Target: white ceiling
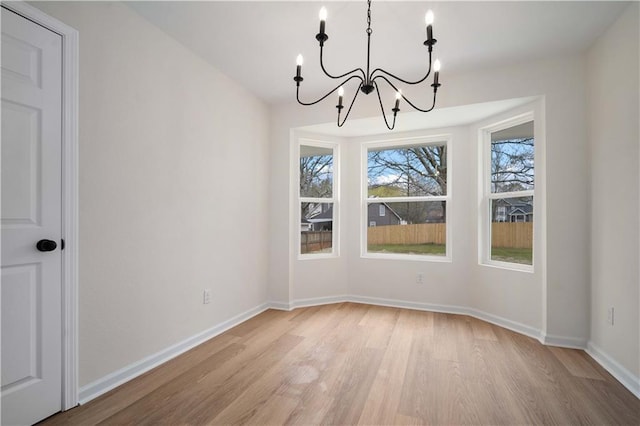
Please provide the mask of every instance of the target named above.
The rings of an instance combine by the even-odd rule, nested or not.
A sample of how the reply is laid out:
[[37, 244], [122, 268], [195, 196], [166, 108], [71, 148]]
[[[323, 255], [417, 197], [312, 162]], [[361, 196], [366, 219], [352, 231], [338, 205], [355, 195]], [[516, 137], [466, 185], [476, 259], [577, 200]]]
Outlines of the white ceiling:
[[[126, 2], [137, 12], [269, 104], [294, 100], [295, 94], [295, 58], [299, 52], [305, 56], [303, 91], [305, 100], [334, 88], [334, 83], [322, 75], [318, 64], [319, 50], [315, 35], [318, 31], [318, 11], [323, 4], [328, 8], [327, 33], [330, 37], [325, 46], [325, 64], [330, 72], [339, 73], [366, 65], [366, 4], [365, 0], [344, 2], [285, 1], [281, 2], [163, 1]], [[409, 78], [418, 78], [426, 69], [426, 49], [422, 44], [425, 38], [424, 14], [429, 8], [435, 12], [434, 37], [439, 40], [434, 51], [443, 64], [441, 79], [446, 81], [446, 73], [454, 73], [581, 52], [588, 48], [619, 15], [628, 3], [579, 1], [567, 2], [479, 2], [407, 2], [374, 0], [372, 4], [372, 68], [381, 67], [395, 74]]]

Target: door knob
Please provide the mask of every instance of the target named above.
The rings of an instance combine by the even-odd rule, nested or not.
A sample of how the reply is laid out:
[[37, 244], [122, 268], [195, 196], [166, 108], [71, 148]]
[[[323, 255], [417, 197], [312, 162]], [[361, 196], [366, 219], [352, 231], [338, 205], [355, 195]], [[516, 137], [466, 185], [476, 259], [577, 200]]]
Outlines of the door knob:
[[41, 239], [43, 240], [38, 241], [36, 245], [36, 247], [39, 251], [43, 252], [47, 252], [55, 250], [57, 247], [57, 243], [54, 241], [46, 239]]

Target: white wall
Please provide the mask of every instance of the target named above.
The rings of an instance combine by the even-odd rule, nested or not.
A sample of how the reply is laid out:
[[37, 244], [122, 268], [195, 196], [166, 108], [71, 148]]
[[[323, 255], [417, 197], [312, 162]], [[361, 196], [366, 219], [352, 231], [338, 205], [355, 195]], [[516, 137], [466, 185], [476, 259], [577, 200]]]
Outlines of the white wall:
[[[245, 90], [119, 2], [34, 3], [37, 7], [80, 31], [80, 273], [79, 304], [80, 386], [85, 385], [261, 304], [266, 301], [267, 251], [268, 113], [266, 107]], [[203, 288], [212, 289], [212, 304], [202, 305]]]
[[[454, 215], [454, 264], [449, 264], [359, 259], [358, 217], [347, 211], [343, 229], [347, 242], [343, 251], [348, 263], [348, 289], [351, 294], [416, 302], [467, 306], [540, 330], [558, 341], [563, 340], [575, 344], [586, 343], [589, 334], [588, 199], [588, 180], [585, 108], [585, 61], [582, 55], [507, 66], [496, 69], [479, 70], [473, 73], [443, 76], [438, 106], [447, 107], [533, 96], [543, 96], [546, 121], [547, 241], [546, 274], [523, 283], [511, 272], [487, 273], [481, 282], [494, 282], [483, 287], [475, 274], [476, 242], [469, 240], [467, 232], [475, 229], [477, 214], [470, 215], [468, 220], [461, 216], [464, 207], [476, 202], [475, 138], [464, 135], [455, 136], [460, 142], [454, 148], [458, 163], [454, 172], [455, 188], [453, 204], [458, 211]], [[310, 271], [295, 258], [296, 248], [288, 246], [289, 240], [281, 236], [289, 231], [288, 191], [290, 159], [289, 155], [290, 129], [309, 125], [334, 121], [334, 108], [326, 103], [313, 107], [301, 107], [293, 102], [273, 107], [271, 119], [271, 221], [269, 294], [272, 300], [288, 303], [298, 298]], [[366, 99], [351, 112], [354, 118], [378, 115], [375, 104]], [[337, 274], [338, 264], [317, 260], [312, 273]], [[429, 280], [426, 286], [416, 288], [414, 275], [422, 271]], [[353, 209], [355, 204], [343, 199], [343, 207]], [[347, 147], [346, 156], [358, 155], [349, 150], [358, 148]], [[567, 208], [582, 213], [567, 215]], [[327, 291], [324, 296], [335, 296]]]
[[[639, 216], [639, 153], [640, 137], [638, 128], [639, 106], [639, 4], [634, 2], [588, 52], [588, 70], [589, 120], [588, 133], [591, 150], [590, 168], [591, 186], [591, 345], [618, 363], [638, 378], [640, 374], [640, 333]], [[614, 306], [614, 326], [607, 324], [607, 309]]]

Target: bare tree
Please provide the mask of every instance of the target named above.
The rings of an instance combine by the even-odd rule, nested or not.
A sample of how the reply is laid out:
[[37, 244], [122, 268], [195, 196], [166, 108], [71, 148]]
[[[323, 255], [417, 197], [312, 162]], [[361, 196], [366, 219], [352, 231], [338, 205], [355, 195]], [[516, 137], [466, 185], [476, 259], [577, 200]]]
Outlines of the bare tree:
[[[446, 195], [447, 187], [447, 149], [446, 145], [389, 149], [369, 152], [368, 159], [369, 196], [379, 195], [390, 196], [413, 196]], [[429, 205], [436, 207], [433, 203], [426, 204], [420, 203], [404, 203], [394, 206], [394, 210], [408, 223], [424, 223], [429, 217]], [[440, 202], [441, 216], [443, 221], [446, 214], [446, 202]]]
[[[332, 196], [333, 172], [333, 155], [315, 155], [311, 156], [300, 156], [299, 176], [300, 180], [300, 197], [324, 198]], [[307, 218], [312, 213], [316, 211], [319, 206], [315, 203], [301, 203], [301, 218]]]
[[534, 185], [534, 137], [529, 138], [523, 138], [492, 141], [491, 146], [491, 180], [492, 192], [502, 192], [519, 191], [533, 189]]

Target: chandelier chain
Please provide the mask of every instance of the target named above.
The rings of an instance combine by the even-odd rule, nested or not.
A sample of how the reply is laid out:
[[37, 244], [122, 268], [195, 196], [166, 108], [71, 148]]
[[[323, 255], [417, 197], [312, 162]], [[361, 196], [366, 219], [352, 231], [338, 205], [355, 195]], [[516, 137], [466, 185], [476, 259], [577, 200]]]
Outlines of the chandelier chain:
[[368, 26], [366, 31], [368, 35], [371, 35], [372, 31], [371, 26], [371, 0], [368, 0], [368, 4], [367, 19]]

